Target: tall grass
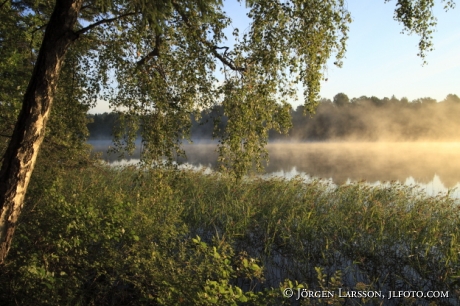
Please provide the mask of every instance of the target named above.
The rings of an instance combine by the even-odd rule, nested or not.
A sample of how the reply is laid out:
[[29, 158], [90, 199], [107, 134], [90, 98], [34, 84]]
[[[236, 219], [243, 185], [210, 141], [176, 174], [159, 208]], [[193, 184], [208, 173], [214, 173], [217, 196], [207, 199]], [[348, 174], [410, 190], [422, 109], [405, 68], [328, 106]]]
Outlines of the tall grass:
[[[160, 170], [140, 172], [134, 168], [112, 169], [105, 166], [78, 170], [70, 170], [54, 178], [52, 184], [45, 187], [33, 183], [11, 253], [0, 277], [1, 286], [0, 303], [8, 305], [33, 303], [47, 305], [199, 305], [248, 303], [252, 305], [275, 305], [297, 303], [282, 297], [279, 290], [263, 291], [267, 289], [287, 286], [286, 279], [294, 280], [311, 289], [354, 289], [364, 287], [368, 290], [440, 290], [449, 291], [449, 299], [435, 300], [436, 304], [457, 304], [459, 300], [459, 207], [457, 202], [449, 197], [426, 197], [416, 189], [398, 184], [373, 187], [360, 183], [336, 187], [320, 181], [305, 182], [300, 179], [247, 179], [237, 183], [224, 175], [185, 171]], [[379, 304], [383, 302], [361, 299], [335, 301], [308, 299], [303, 304]], [[434, 302], [420, 298], [396, 302], [415, 303]]]
[[373, 187], [360, 183], [341, 186], [336, 188], [318, 181], [306, 183], [299, 179], [288, 181], [279, 179], [265, 180], [253, 180], [237, 185], [226, 179], [190, 173], [181, 187], [185, 200], [184, 217], [192, 231], [213, 233], [218, 232], [234, 242], [237, 249], [243, 249], [254, 256], [261, 257], [271, 271], [265, 272], [272, 286], [287, 278], [310, 282], [316, 279], [315, 266], [325, 267], [330, 276], [338, 269], [342, 270], [344, 285], [351, 288], [359, 282], [370, 284], [376, 289], [391, 290], [452, 290], [453, 295], [458, 269], [460, 210], [457, 202], [449, 197], [426, 197], [419, 190], [398, 184]]

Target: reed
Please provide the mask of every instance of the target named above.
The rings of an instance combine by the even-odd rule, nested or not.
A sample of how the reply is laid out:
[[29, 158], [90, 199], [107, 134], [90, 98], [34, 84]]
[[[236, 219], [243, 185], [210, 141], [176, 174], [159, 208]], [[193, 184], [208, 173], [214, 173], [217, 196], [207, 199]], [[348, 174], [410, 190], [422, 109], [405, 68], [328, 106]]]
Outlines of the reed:
[[[279, 290], [290, 286], [312, 290], [357, 290], [361, 288], [383, 292], [405, 290], [425, 291], [434, 290], [449, 291], [449, 298], [433, 300], [418, 298], [404, 299], [394, 303], [429, 303], [456, 305], [459, 300], [459, 203], [448, 196], [427, 197], [416, 188], [395, 183], [379, 186], [356, 183], [336, 187], [320, 180], [306, 182], [300, 178], [290, 180], [247, 178], [239, 182], [222, 174], [205, 174], [201, 172], [164, 170], [141, 171], [131, 167], [115, 169], [101, 166], [66, 171], [53, 178], [51, 186], [41, 186], [37, 177], [32, 183], [24, 213], [7, 263], [2, 269], [0, 303], [7, 305], [33, 303], [47, 305], [214, 305], [248, 304], [252, 305], [329, 304], [343, 305], [344, 300], [311, 298], [300, 301], [284, 298]], [[349, 303], [379, 305], [382, 299], [356, 298]]]

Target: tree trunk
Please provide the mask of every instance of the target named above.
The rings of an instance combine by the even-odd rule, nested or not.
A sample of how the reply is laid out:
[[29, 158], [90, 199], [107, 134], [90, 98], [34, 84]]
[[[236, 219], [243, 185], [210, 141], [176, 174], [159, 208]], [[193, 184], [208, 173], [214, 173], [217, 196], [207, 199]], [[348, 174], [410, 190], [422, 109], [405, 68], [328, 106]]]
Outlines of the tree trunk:
[[28, 88], [25, 94], [21, 111], [8, 147], [4, 155], [0, 175], [0, 265], [4, 262], [10, 248], [17, 221], [22, 209], [24, 198], [34, 167], [40, 146], [44, 138], [45, 126], [50, 113], [51, 107], [63, 60], [68, 49], [77, 36], [73, 31], [83, 0], [56, 0], [55, 8], [50, 18]]

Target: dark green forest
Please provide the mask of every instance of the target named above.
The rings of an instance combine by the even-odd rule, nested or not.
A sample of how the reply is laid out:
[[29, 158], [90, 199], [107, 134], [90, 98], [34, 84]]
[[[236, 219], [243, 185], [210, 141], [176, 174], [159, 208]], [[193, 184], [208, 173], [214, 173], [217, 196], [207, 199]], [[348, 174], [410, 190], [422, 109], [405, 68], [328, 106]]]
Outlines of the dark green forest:
[[[295, 109], [291, 109], [292, 127], [287, 134], [282, 134], [272, 130], [269, 133], [269, 141], [332, 141], [336, 140], [361, 141], [456, 141], [460, 140], [460, 122], [457, 117], [460, 112], [460, 98], [454, 94], [449, 94], [444, 100], [440, 101], [427, 97], [410, 101], [406, 98], [397, 99], [396, 97], [384, 98], [362, 96], [358, 98], [349, 98], [345, 93], [339, 93], [332, 99], [322, 99], [314, 115], [306, 115], [304, 106], [299, 106]], [[220, 106], [201, 112], [201, 118], [192, 117], [191, 140], [211, 139], [224, 129], [227, 121], [225, 116], [221, 118], [223, 110]], [[90, 139], [110, 139], [117, 124], [118, 113], [88, 114]]]

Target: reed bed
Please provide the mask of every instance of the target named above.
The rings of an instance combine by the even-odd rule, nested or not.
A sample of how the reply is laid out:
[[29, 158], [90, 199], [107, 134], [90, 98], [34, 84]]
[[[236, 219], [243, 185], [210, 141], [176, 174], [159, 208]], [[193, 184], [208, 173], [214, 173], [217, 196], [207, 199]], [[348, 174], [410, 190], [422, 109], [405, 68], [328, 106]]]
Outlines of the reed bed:
[[[205, 174], [201, 172], [164, 170], [141, 171], [132, 167], [114, 169], [109, 167], [99, 166], [69, 171], [53, 177], [51, 186], [42, 186], [38, 178], [32, 183], [23, 215], [8, 261], [2, 269], [0, 301], [2, 305], [26, 304], [31, 301], [45, 305], [227, 305], [304, 305], [387, 305], [414, 304], [459, 305], [459, 242], [460, 210], [458, 201], [448, 196], [428, 197], [416, 188], [394, 183], [378, 186], [356, 183], [336, 187], [323, 181], [247, 178], [238, 182], [222, 174]], [[384, 292], [406, 290], [448, 292], [448, 297], [436, 300], [416, 297], [387, 300], [367, 298], [341, 299], [289, 299], [282, 296], [282, 289], [290, 286], [297, 289], [338, 291], [365, 290]]]

